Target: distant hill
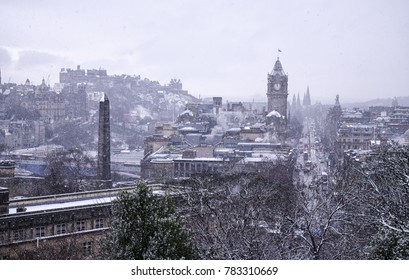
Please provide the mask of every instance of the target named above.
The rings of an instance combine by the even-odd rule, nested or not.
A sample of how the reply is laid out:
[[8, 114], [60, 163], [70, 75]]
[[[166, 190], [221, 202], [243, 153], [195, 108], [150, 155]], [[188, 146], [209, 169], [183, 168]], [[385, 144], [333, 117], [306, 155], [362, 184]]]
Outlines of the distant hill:
[[[351, 103], [341, 103], [341, 106], [347, 108], [351, 108], [355, 107], [362, 108], [367, 108], [371, 106], [391, 106], [393, 101], [393, 98], [384, 98], [382, 99], [375, 99], [363, 102]], [[397, 97], [398, 104], [401, 106], [409, 106], [409, 96], [405, 96], [401, 97]]]
[[139, 84], [139, 86], [130, 88], [123, 86], [114, 86], [105, 90], [109, 97], [112, 108], [110, 113], [116, 122], [121, 122], [126, 121], [126, 116], [130, 116], [138, 120], [146, 119], [161, 120], [171, 120], [184, 110], [186, 103], [195, 103], [199, 100], [186, 91], [181, 89], [161, 85], [157, 82], [153, 82], [146, 79]]

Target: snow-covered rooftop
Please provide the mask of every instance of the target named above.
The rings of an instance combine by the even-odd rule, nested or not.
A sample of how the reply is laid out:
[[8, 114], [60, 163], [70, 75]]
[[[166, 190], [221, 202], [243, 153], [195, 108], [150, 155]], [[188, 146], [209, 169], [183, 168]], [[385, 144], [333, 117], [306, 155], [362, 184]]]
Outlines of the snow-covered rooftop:
[[107, 95], [104, 93], [101, 98], [100, 101], [100, 102], [104, 102], [108, 100]]
[[111, 202], [116, 199], [117, 195], [114, 196], [104, 197], [85, 199], [81, 200], [67, 201], [61, 201], [53, 203], [47, 203], [36, 205], [26, 205], [22, 202], [20, 206], [17, 199], [9, 209], [9, 214], [17, 213], [17, 207], [21, 206], [26, 208], [25, 212], [43, 211], [48, 210], [65, 208], [83, 206], [90, 205], [94, 205]]
[[180, 116], [183, 115], [187, 114], [191, 116], [194, 116], [193, 112], [190, 110], [187, 110], [183, 111], [180, 115]]
[[278, 112], [274, 110], [270, 112], [267, 116], [268, 117], [273, 117], [274, 116], [278, 118], [281, 118], [281, 114]]
[[198, 129], [193, 127], [182, 127], [184, 128], [180, 128], [179, 131], [184, 131], [182, 132], [191, 131], [198, 131]]

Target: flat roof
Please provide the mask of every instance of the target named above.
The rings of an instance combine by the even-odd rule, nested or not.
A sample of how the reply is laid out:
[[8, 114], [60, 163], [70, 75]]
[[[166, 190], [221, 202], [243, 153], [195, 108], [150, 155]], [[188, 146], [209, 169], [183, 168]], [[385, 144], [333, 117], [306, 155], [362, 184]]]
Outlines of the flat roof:
[[9, 207], [9, 214], [13, 214], [17, 213], [17, 207], [24, 207], [27, 209], [23, 212], [18, 213], [23, 213], [39, 211], [43, 211], [57, 209], [76, 207], [81, 206], [92, 205], [96, 205], [106, 203], [110, 203], [117, 198], [117, 194], [113, 196], [92, 198], [80, 200], [66, 201], [61, 201], [53, 203], [47, 203], [36, 205], [25, 205], [23, 200], [20, 204], [18, 200], [11, 202], [12, 206]]
[[[129, 187], [125, 187], [108, 189], [91, 191], [73, 193], [61, 194], [33, 197], [21, 197], [16, 199], [10, 199], [9, 210], [9, 214], [17, 214], [30, 212], [54, 210], [84, 206], [95, 206], [101, 204], [110, 203], [117, 198], [119, 193], [123, 191], [129, 191], [135, 189], [134, 185]], [[17, 208], [22, 207], [26, 208], [25, 212], [17, 212]]]
[[[9, 214], [21, 214], [33, 212], [45, 212], [51, 210], [58, 210], [86, 206], [94, 206], [112, 203], [118, 196], [120, 192], [133, 190], [136, 187], [132, 186], [130, 187], [126, 187], [114, 189], [110, 189], [93, 192], [76, 193], [51, 196], [48, 196], [10, 200], [9, 209]], [[165, 193], [165, 191], [161, 189], [157, 189], [153, 188], [152, 191], [154, 194], [161, 195]], [[17, 212], [17, 208], [22, 207], [26, 208], [25, 212]]]

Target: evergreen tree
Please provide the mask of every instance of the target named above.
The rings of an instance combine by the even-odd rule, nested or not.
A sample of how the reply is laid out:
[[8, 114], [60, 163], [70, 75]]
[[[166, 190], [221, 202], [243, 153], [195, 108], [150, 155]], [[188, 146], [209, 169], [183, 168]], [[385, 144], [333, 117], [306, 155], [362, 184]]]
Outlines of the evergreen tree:
[[382, 229], [372, 240], [370, 246], [369, 259], [388, 260], [409, 260], [409, 238], [407, 233], [388, 230]]
[[104, 258], [115, 259], [135, 259], [139, 260], [158, 259], [193, 259], [194, 255], [193, 250], [187, 235], [182, 228], [182, 223], [169, 196], [156, 196], [144, 183], [138, 183], [134, 192], [123, 192], [113, 204], [111, 232], [105, 241], [104, 247]]

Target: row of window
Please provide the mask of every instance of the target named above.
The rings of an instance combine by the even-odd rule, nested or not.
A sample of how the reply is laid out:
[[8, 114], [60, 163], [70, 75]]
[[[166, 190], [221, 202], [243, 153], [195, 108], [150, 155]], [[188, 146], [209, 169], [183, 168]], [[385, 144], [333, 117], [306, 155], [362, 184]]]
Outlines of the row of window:
[[370, 148], [366, 145], [341, 145], [341, 149], [346, 150], [352, 149], [356, 150], [361, 149], [366, 149]]
[[180, 162], [182, 163], [176, 162], [174, 166], [175, 170], [175, 176], [178, 177], [189, 177], [193, 175], [191, 174], [209, 171], [217, 172], [219, 169], [223, 167], [223, 163], [200, 163]]
[[[86, 241], [88, 242], [83, 242], [82, 245], [83, 254], [86, 255], [90, 255], [92, 253], [93, 249], [93, 242], [91, 241]], [[9, 256], [5, 255], [0, 255], [0, 260], [4, 260], [9, 258]]]
[[[67, 223], [61, 223], [54, 226], [54, 234], [47, 234], [47, 226], [38, 226], [33, 229], [33, 238], [37, 238], [54, 235], [59, 235], [67, 233]], [[27, 234], [27, 229], [17, 229], [12, 231], [12, 241], [20, 241], [25, 240], [31, 238]], [[75, 223], [75, 230], [76, 232], [87, 230], [87, 225], [85, 220], [80, 220]], [[104, 218], [96, 218], [94, 224], [94, 229], [103, 228], [107, 225], [106, 224]], [[5, 238], [4, 234], [0, 233], [0, 244], [5, 244]]]
[[355, 139], [347, 138], [341, 138], [341, 142], [367, 142], [373, 139], [371, 138], [362, 138], [364, 139], [360, 138], [359, 139], [353, 138]]

